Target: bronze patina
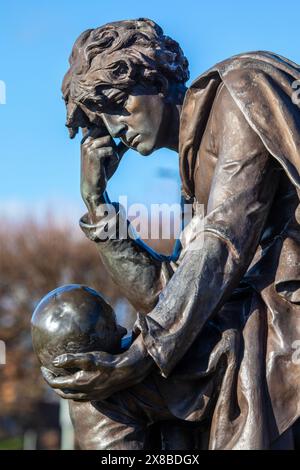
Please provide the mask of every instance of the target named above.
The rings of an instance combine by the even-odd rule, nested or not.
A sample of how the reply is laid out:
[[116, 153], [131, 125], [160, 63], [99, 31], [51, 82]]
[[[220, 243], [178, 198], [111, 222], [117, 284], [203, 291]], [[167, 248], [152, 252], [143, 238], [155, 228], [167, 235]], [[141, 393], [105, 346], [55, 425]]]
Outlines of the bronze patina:
[[[84, 135], [81, 147], [81, 192], [88, 211], [80, 221], [81, 228], [94, 243], [108, 272], [138, 313], [134, 329], [135, 338], [128, 350], [119, 354], [95, 352], [61, 355], [56, 361], [56, 367], [78, 369], [73, 374], [58, 376], [44, 368], [44, 378], [63, 398], [92, 402], [91, 424], [94, 428], [94, 437], [84, 444], [85, 448], [110, 449], [143, 449], [149, 447], [148, 432], [150, 424], [159, 422], [188, 423], [206, 438], [200, 446], [211, 449], [250, 449], [293, 448], [295, 424], [300, 414], [300, 366], [293, 358], [295, 341], [300, 340], [300, 108], [293, 98], [294, 82], [300, 79], [300, 66], [272, 52], [259, 51], [240, 54], [217, 64], [198, 78], [187, 88], [188, 62], [177, 42], [165, 35], [157, 24], [147, 18], [117, 22], [86, 31], [76, 40], [70, 59], [70, 67], [63, 81], [63, 93], [67, 109], [67, 125], [73, 137], [80, 127]], [[128, 147], [143, 155], [148, 155], [163, 146], [178, 152], [183, 195], [195, 206], [204, 205], [205, 215], [201, 231], [181, 240], [181, 248], [171, 256], [158, 255], [139, 239], [117, 237], [105, 240], [101, 237], [103, 212], [109, 201], [105, 188]], [[200, 236], [204, 235], [203, 248], [194, 249]], [[123, 216], [120, 209], [113, 221], [118, 226]], [[118, 147], [113, 139], [121, 139]]]

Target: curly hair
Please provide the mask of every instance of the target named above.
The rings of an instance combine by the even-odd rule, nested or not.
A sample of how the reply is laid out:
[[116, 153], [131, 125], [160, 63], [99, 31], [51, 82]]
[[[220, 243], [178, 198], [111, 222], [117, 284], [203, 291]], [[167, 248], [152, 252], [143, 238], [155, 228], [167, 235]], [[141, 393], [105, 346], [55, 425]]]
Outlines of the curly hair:
[[151, 84], [165, 91], [169, 82], [184, 84], [189, 78], [188, 62], [177, 42], [164, 34], [162, 28], [153, 21], [148, 19], [141, 18], [136, 20], [128, 20], [110, 23], [98, 28], [84, 31], [75, 42], [69, 61], [70, 67], [63, 80], [62, 90], [67, 108], [67, 126], [70, 130], [70, 136], [75, 137], [79, 127], [89, 127], [91, 122], [100, 125], [99, 118], [99, 110], [105, 106], [106, 96], [101, 93], [101, 89], [112, 87], [125, 91], [138, 83]]

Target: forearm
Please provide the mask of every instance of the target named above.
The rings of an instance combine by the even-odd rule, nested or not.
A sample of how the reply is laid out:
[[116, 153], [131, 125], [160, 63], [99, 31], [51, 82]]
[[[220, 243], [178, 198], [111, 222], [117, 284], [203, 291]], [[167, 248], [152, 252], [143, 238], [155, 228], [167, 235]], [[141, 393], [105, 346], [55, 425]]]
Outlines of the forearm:
[[249, 262], [250, 252], [246, 258], [242, 259], [232, 249], [230, 242], [212, 232], [206, 232], [204, 240], [204, 246], [199, 250], [189, 250], [161, 296], [159, 302], [152, 312], [144, 318], [139, 316], [135, 327], [141, 331], [148, 351], [160, 369], [163, 376], [167, 377], [187, 351], [201, 331], [205, 323], [215, 314], [237, 286], [245, 271]]
[[168, 376], [187, 351], [201, 331], [205, 323], [217, 313], [231, 295], [243, 276], [254, 256], [262, 233], [277, 186], [278, 176], [272, 162], [264, 158], [266, 168], [257, 176], [254, 165], [248, 165], [251, 174], [248, 179], [242, 180], [243, 188], [239, 189], [237, 183], [231, 193], [227, 192], [227, 197], [220, 202], [215, 196], [215, 206], [205, 218], [202, 226], [183, 256], [179, 267], [159, 298], [159, 302], [152, 312], [144, 318], [139, 317], [136, 326], [142, 333], [147, 349], [164, 376]]
[[[168, 257], [158, 254], [139, 239], [135, 239], [133, 229], [127, 220], [118, 212], [110, 224], [111, 234], [105, 240], [100, 218], [92, 218], [97, 223], [90, 223], [90, 216], [86, 215], [81, 219], [80, 224], [81, 228], [90, 239], [94, 241], [103, 263], [111, 277], [131, 304], [141, 313], [148, 313], [155, 307], [160, 293], [167, 283], [170, 277], [172, 272], [168, 261]], [[125, 226], [128, 236], [121, 238], [120, 231], [120, 225]]]

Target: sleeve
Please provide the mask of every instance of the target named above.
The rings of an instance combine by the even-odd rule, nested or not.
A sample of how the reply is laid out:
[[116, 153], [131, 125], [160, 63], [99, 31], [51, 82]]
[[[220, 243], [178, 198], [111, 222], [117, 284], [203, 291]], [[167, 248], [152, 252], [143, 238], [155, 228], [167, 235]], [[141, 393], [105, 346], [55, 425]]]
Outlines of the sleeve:
[[88, 238], [95, 242], [102, 261], [109, 274], [113, 280], [118, 286], [123, 294], [138, 312], [146, 314], [152, 310], [157, 303], [160, 293], [167, 283], [172, 275], [173, 271], [171, 264], [172, 257], [162, 255], [157, 253], [140, 239], [124, 213], [124, 208], [116, 203], [111, 203], [116, 211], [111, 211], [110, 215], [97, 224], [89, 224], [88, 213], [82, 217], [79, 223], [81, 228]]
[[138, 316], [136, 327], [141, 332], [147, 349], [164, 377], [168, 376], [187, 351], [205, 324], [221, 307], [229, 297], [242, 278], [256, 251], [277, 186], [278, 173], [275, 160], [270, 156], [256, 133], [252, 130], [225, 89], [218, 96], [213, 108], [215, 117], [212, 121], [210, 130], [214, 135], [218, 160], [216, 166], [211, 187], [206, 216], [182, 256], [181, 263], [166, 287], [161, 293], [156, 307], [145, 317]]

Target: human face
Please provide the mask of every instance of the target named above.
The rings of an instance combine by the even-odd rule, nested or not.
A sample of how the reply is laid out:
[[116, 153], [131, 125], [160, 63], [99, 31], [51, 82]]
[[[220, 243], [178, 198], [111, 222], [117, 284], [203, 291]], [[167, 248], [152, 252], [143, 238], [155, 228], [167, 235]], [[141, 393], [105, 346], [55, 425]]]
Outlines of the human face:
[[118, 89], [107, 89], [103, 91], [108, 100], [108, 104], [105, 109], [105, 112], [101, 112], [101, 117], [109, 133], [114, 137], [120, 138], [126, 146], [132, 148], [143, 155], [149, 155], [155, 150], [163, 146], [163, 139], [167, 132], [165, 128], [166, 118], [166, 106], [163, 96], [157, 92], [154, 88], [148, 88], [138, 85], [131, 89], [129, 95]]

